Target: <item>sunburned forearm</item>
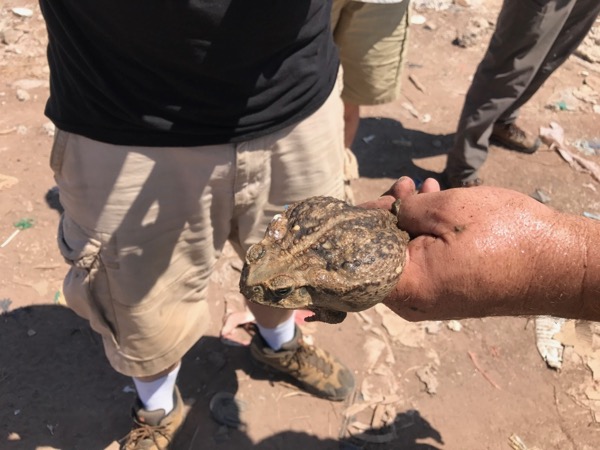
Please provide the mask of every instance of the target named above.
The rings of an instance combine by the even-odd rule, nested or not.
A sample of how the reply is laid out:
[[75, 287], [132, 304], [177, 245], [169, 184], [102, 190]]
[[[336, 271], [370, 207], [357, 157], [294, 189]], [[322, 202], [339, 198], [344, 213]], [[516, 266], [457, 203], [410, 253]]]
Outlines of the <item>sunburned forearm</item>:
[[600, 320], [600, 305], [599, 301], [600, 283], [600, 251], [598, 247], [600, 240], [600, 224], [588, 219], [557, 213], [557, 219], [552, 226], [550, 235], [542, 242], [536, 243], [539, 253], [531, 278], [531, 282], [522, 300], [523, 309], [519, 314], [545, 314], [587, 320]]
[[581, 319], [600, 321], [600, 222], [589, 219], [578, 219], [581, 223], [582, 232], [585, 236], [584, 240], [586, 248], [585, 251], [584, 274], [581, 288], [583, 307]]
[[409, 320], [426, 320], [494, 316], [548, 315], [600, 321], [600, 222], [572, 215], [560, 213], [521, 194], [497, 188], [471, 188], [446, 191], [435, 194], [410, 196], [404, 199], [398, 216], [400, 227], [407, 230], [413, 238], [409, 244], [408, 263], [396, 287], [385, 302], [388, 307]]

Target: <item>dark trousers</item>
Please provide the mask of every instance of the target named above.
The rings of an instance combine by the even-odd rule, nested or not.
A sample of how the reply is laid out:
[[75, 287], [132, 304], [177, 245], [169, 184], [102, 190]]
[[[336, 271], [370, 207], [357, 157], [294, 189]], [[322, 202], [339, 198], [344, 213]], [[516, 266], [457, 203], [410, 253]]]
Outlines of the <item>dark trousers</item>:
[[449, 180], [466, 181], [477, 178], [477, 171], [484, 163], [487, 157], [490, 136], [494, 123], [509, 124], [515, 121], [520, 107], [532, 97], [546, 80], [577, 48], [593, 25], [600, 11], [600, 0], [505, 0], [500, 11], [496, 27], [483, 60], [479, 64], [467, 94], [459, 122], [454, 145], [448, 156], [446, 171]]

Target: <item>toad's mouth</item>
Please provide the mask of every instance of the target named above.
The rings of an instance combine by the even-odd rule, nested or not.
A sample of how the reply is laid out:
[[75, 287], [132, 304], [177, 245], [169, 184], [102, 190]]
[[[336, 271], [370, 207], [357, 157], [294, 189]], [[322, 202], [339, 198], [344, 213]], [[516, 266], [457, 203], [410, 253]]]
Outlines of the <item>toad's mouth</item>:
[[307, 322], [314, 322], [319, 321], [332, 324], [337, 324], [343, 322], [347, 315], [346, 312], [327, 309], [325, 308], [320, 308], [312, 307], [314, 308], [307, 308], [314, 313], [313, 315], [305, 318], [304, 320]]

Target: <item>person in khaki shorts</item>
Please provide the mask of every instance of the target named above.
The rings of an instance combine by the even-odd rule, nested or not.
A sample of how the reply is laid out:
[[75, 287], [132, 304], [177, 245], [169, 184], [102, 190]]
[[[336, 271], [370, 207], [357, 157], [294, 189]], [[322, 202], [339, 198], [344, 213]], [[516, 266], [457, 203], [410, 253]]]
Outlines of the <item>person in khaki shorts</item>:
[[[316, 194], [344, 198], [343, 106], [335, 86], [339, 64], [329, 25], [331, 3], [321, 0], [270, 4], [268, 26], [264, 26], [265, 11], [250, 2], [221, 1], [216, 8], [199, 1], [181, 2], [146, 1], [144, 8], [119, 0], [66, 2], [40, 1], [49, 34], [50, 95], [44, 112], [58, 126], [50, 160], [64, 210], [59, 226], [58, 245], [70, 268], [63, 285], [66, 303], [101, 335], [106, 354], [114, 370], [133, 378], [138, 397], [133, 410], [134, 429], [123, 439], [121, 449], [152, 450], [169, 448], [184, 420], [183, 405], [176, 383], [182, 357], [206, 330], [209, 320], [206, 293], [209, 276], [227, 240], [243, 255], [249, 246], [261, 239], [271, 218], [287, 204]], [[334, 401], [345, 400], [355, 387], [351, 370], [327, 352], [304, 341], [291, 311], [248, 304], [256, 318], [258, 331], [250, 346], [251, 356], [258, 362], [291, 377], [309, 393]]]
[[350, 179], [358, 178], [358, 169], [355, 158], [350, 150], [358, 129], [361, 105], [377, 105], [391, 102], [399, 98], [400, 92], [402, 70], [408, 46], [409, 0], [333, 0], [331, 23], [335, 42], [338, 47], [343, 71], [343, 87], [341, 95], [344, 103], [344, 141], [348, 160], [346, 177]]

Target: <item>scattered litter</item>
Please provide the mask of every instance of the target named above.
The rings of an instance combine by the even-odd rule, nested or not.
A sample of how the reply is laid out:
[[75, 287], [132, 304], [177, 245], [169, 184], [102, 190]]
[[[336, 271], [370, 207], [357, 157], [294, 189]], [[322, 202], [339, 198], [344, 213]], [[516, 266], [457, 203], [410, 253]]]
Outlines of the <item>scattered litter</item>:
[[27, 332], [27, 334], [30, 338], [31, 337], [37, 334], [37, 332], [35, 330], [31, 329], [30, 328]]
[[[0, 190], [8, 189], [12, 187], [18, 183], [18, 178], [6, 175], [0, 174]], [[1, 131], [0, 134], [2, 134]]]
[[455, 320], [449, 320], [447, 324], [447, 328], [451, 330], [456, 332], [460, 332], [462, 329], [462, 325], [459, 321]]
[[64, 298], [61, 291], [59, 290], [55, 292], [53, 299], [53, 303], [56, 304], [66, 304], [66, 302], [64, 300]]
[[371, 336], [367, 336], [363, 348], [366, 355], [366, 358], [364, 362], [365, 371], [369, 372], [372, 370], [381, 356], [381, 355], [386, 348], [386, 344], [381, 340], [375, 338]]
[[446, 10], [450, 8], [455, 0], [412, 0], [412, 5], [416, 10], [427, 9], [438, 11]]
[[16, 416], [20, 414], [21, 412], [21, 410], [19, 409], [15, 409], [17, 410], [14, 410], [13, 414]]
[[12, 301], [8, 298], [3, 298], [5, 299], [0, 299], [0, 310], [4, 313], [8, 312], [12, 303]]
[[408, 102], [403, 102], [402, 105], [402, 107], [406, 109], [413, 117], [418, 119], [420, 118], [420, 114], [412, 104]]
[[535, 450], [533, 449], [529, 449], [519, 436], [518, 437], [516, 434], [512, 434], [509, 439], [509, 443], [510, 447], [514, 450]]
[[588, 218], [596, 220], [600, 220], [600, 214], [598, 214], [587, 212], [583, 212], [583, 216], [587, 217]]
[[562, 359], [564, 348], [561, 342], [553, 338], [559, 333], [566, 319], [562, 318], [556, 318], [549, 316], [539, 316], [535, 318], [535, 325], [536, 345], [539, 353], [549, 367], [555, 369], [560, 369], [562, 366]]
[[430, 395], [434, 395], [437, 393], [437, 389], [439, 385], [439, 382], [435, 374], [435, 367], [431, 364], [429, 364], [420, 368], [416, 371], [416, 375], [421, 382], [425, 385], [426, 390]]
[[31, 9], [23, 7], [14, 7], [16, 8], [12, 8], [12, 12], [16, 15], [20, 17], [30, 17], [33, 15], [33, 11]]
[[414, 14], [410, 16], [410, 23], [416, 25], [421, 25], [425, 23], [427, 21], [426, 20], [425, 16], [418, 14]]
[[557, 150], [563, 159], [571, 165], [574, 169], [582, 172], [589, 173], [600, 183], [600, 166], [593, 162], [585, 159], [575, 154], [574, 154], [563, 148], [557, 148]]
[[234, 429], [245, 430], [246, 425], [241, 418], [241, 413], [247, 409], [246, 403], [240, 400], [235, 398], [234, 394], [222, 391], [223, 392], [218, 392], [210, 399], [209, 408], [214, 419], [220, 424]]
[[430, 122], [432, 118], [430, 114], [426, 113], [421, 117], [421, 122], [424, 123], [428, 123]]
[[374, 135], [369, 135], [362, 138], [363, 142], [364, 142], [368, 144], [374, 140], [376, 136]]
[[409, 75], [409, 79], [418, 90], [424, 93], [426, 92], [425, 88], [424, 87], [420, 81], [418, 80], [414, 74], [410, 74], [412, 75]]
[[551, 198], [549, 194], [547, 194], [544, 190], [537, 188], [531, 196], [533, 198], [539, 202], [545, 204], [550, 202]]
[[594, 156], [600, 154], [600, 139], [584, 140], [586, 139], [578, 139], [571, 144], [581, 152], [587, 156]]
[[46, 426], [48, 430], [49, 430], [51, 435], [54, 435], [54, 432], [58, 426], [58, 423], [57, 425], [53, 425], [47, 424]]
[[576, 170], [591, 174], [593, 178], [600, 182], [600, 165], [597, 164], [569, 151], [564, 144], [564, 131], [560, 125], [555, 122], [551, 122], [549, 127], [540, 127], [540, 137], [545, 144], [549, 146], [550, 149], [556, 150], [565, 161]]
[[0, 245], [0, 248], [3, 248], [11, 242], [18, 233], [33, 226], [33, 219], [24, 218], [14, 224], [14, 225], [17, 229]]
[[126, 385], [122, 390], [123, 393], [136, 393], [136, 389], [132, 386], [130, 385]]
[[423, 324], [419, 323], [409, 322], [398, 316], [382, 304], [378, 304], [375, 306], [375, 310], [382, 318], [382, 325], [393, 341], [399, 342], [403, 345], [414, 348], [419, 348], [423, 346], [425, 339], [425, 330]]
[[501, 388], [491, 377], [480, 365], [478, 361], [477, 357], [475, 353], [469, 351], [468, 354], [475, 367], [488, 382], [494, 387], [499, 390], [503, 390]]

